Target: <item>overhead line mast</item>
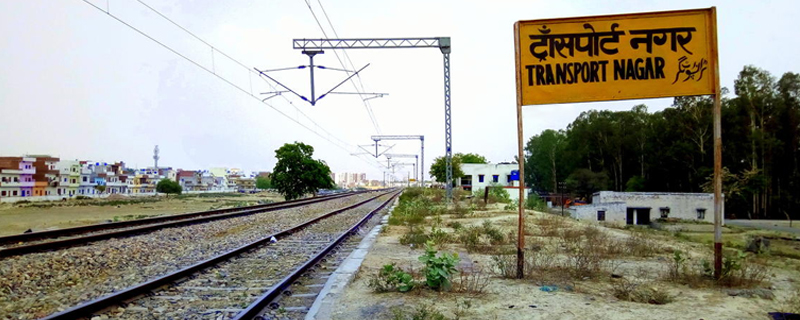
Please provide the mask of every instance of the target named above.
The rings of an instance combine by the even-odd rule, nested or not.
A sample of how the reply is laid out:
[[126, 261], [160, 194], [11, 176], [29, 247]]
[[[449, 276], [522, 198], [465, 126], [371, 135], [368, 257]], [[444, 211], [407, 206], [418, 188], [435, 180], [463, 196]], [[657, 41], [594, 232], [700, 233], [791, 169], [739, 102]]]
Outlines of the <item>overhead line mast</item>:
[[[333, 39], [293, 39], [293, 49], [308, 50], [339, 49], [365, 49], [388, 48], [439, 48], [443, 55], [445, 123], [446, 192], [448, 202], [452, 200], [453, 195], [452, 184], [453, 179], [452, 174], [452, 143], [451, 110], [450, 71], [450, 63], [451, 41], [450, 37], [432, 37], [428, 38], [355, 38]], [[424, 182], [424, 174], [422, 178]]]

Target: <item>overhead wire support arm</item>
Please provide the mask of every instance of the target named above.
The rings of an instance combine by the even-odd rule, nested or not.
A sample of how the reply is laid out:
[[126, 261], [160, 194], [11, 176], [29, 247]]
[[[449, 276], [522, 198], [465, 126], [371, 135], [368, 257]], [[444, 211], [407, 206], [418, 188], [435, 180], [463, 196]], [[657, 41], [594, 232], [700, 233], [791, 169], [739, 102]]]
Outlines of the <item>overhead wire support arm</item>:
[[[366, 49], [389, 48], [439, 48], [443, 56], [445, 127], [446, 191], [447, 201], [451, 202], [453, 197], [452, 172], [452, 141], [451, 112], [450, 67], [451, 37], [428, 37], [426, 38], [353, 38], [331, 39], [293, 39], [293, 48], [305, 50], [340, 49]], [[420, 169], [424, 171], [424, 160]], [[424, 182], [424, 172], [421, 172], [423, 180]], [[424, 147], [424, 140], [421, 139], [423, 144]]]
[[449, 48], [449, 37], [429, 37], [427, 38], [361, 38], [339, 39], [293, 39], [293, 45], [294, 49], [356, 49], [379, 48], [423, 48], [427, 47], [434, 48], [441, 48], [445, 38]]

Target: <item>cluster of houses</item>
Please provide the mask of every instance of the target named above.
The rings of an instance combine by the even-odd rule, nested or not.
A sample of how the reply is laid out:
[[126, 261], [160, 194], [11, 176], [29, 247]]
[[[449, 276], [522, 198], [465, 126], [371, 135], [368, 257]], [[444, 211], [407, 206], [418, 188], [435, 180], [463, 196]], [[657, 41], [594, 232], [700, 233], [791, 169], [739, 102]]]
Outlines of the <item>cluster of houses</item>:
[[169, 179], [178, 182], [187, 192], [225, 192], [245, 190], [256, 190], [255, 181], [258, 176], [269, 178], [270, 172], [252, 172], [247, 174], [238, 169], [218, 168], [207, 170], [184, 170], [167, 167], [151, 167], [143, 169], [127, 168], [124, 162], [111, 163], [94, 161], [64, 160], [45, 155], [29, 155], [20, 157], [0, 157], [0, 201], [13, 201], [30, 199], [59, 200], [79, 196], [99, 197], [115, 194], [130, 195], [154, 194], [158, 182], [163, 179]]

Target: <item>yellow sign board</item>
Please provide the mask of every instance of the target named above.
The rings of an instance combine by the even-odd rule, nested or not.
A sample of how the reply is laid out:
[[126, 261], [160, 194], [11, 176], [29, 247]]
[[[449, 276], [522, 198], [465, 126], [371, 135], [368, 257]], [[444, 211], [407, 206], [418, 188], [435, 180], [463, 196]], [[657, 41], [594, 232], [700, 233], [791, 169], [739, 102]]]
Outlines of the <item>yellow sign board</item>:
[[715, 8], [634, 14], [523, 21], [515, 22], [515, 37], [518, 93], [522, 105], [544, 104], [649, 98], [712, 94], [716, 93], [717, 74], [716, 17]]
[[408, 180], [410, 181], [408, 182], [416, 182], [417, 180], [412, 178]]

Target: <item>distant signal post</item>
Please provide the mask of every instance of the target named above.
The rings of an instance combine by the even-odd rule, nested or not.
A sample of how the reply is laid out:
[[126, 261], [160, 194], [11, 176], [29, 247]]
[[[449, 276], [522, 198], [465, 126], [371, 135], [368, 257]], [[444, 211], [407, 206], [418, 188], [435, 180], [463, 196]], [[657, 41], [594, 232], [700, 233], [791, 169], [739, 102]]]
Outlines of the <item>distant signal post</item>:
[[525, 192], [522, 106], [548, 104], [703, 95], [714, 95], [714, 155], [715, 275], [720, 276], [722, 258], [721, 225], [722, 213], [720, 92], [715, 7], [703, 9], [601, 16], [519, 21], [514, 24], [517, 102], [518, 149], [520, 178], [517, 259], [517, 276], [522, 279], [524, 272], [524, 200]]

